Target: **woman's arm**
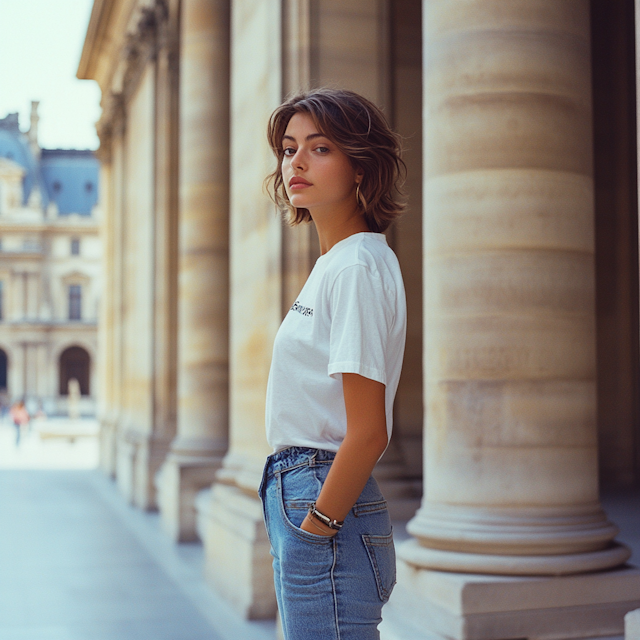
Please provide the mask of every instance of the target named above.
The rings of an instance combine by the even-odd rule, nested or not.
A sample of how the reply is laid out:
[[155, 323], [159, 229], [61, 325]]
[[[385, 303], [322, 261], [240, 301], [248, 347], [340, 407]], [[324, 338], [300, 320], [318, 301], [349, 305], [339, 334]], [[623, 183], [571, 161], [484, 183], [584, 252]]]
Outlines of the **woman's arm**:
[[[362, 491], [377, 461], [387, 446], [387, 433], [385, 403], [385, 385], [356, 374], [343, 373], [342, 378], [347, 420], [347, 433], [338, 451], [316, 503], [317, 510], [335, 520], [342, 521], [351, 509]], [[318, 520], [307, 515], [300, 526], [303, 530], [317, 534], [333, 535], [337, 532], [331, 529]]]

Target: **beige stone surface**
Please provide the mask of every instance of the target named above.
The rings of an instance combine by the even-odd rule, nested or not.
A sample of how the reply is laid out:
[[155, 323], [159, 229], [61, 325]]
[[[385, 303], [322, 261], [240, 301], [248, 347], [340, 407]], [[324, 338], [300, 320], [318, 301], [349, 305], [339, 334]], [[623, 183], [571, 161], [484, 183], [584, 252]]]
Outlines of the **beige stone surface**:
[[120, 488], [130, 502], [145, 509], [154, 508], [156, 503], [153, 479], [158, 464], [153, 435], [155, 423], [153, 401], [154, 359], [154, 332], [149, 330], [154, 318], [154, 197], [155, 181], [153, 161], [155, 132], [153, 115], [155, 107], [155, 71], [150, 65], [143, 72], [130, 97], [127, 112], [128, 122], [123, 135], [121, 163], [123, 171], [121, 220], [117, 223], [122, 235], [116, 250], [122, 279], [117, 284], [121, 306], [120, 363], [121, 368], [117, 447], [117, 480]]
[[206, 546], [206, 565], [207, 577], [217, 593], [221, 594], [246, 619], [272, 619], [276, 614], [276, 604], [269, 542], [264, 525], [261, 504], [253, 497], [237, 487], [216, 483], [212, 489], [203, 491], [198, 497], [198, 529], [202, 540], [217, 542]]
[[505, 577], [418, 570], [401, 561], [398, 566], [398, 583], [389, 603], [384, 609], [380, 635], [383, 640], [417, 640], [446, 637], [458, 640], [495, 640], [515, 638], [576, 638], [614, 636], [623, 633], [623, 616], [640, 602], [640, 571], [632, 566], [606, 572], [557, 578], [531, 577]]
[[179, 443], [182, 438], [202, 439], [220, 455], [225, 452], [228, 426], [227, 384], [228, 350], [228, 162], [229, 134], [228, 90], [229, 38], [228, 34], [229, 4], [226, 0], [187, 0], [182, 8], [181, 27], [180, 92], [180, 201], [179, 228], [180, 248], [179, 259], [178, 442], [174, 442], [173, 449], [181, 449]]
[[625, 619], [625, 640], [640, 640], [640, 609], [637, 609], [626, 614]]

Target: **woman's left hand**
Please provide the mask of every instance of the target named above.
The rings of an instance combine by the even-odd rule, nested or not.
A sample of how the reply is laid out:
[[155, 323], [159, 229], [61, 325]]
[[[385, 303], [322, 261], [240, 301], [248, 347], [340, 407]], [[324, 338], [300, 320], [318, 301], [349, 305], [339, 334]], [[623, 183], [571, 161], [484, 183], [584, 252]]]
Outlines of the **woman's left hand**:
[[312, 533], [316, 535], [322, 535], [328, 537], [332, 537], [336, 535], [337, 531], [336, 529], [332, 529], [328, 527], [322, 523], [313, 519], [308, 513], [300, 525], [301, 529], [307, 532]]

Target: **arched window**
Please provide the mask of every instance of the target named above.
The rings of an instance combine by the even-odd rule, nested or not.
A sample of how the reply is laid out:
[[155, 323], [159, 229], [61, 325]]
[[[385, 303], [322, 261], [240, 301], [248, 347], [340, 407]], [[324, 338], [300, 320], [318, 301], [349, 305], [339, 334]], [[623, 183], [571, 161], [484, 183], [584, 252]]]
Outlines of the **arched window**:
[[67, 396], [69, 380], [75, 378], [79, 381], [81, 395], [90, 395], [90, 357], [87, 351], [80, 347], [74, 346], [64, 350], [60, 356], [59, 366], [60, 378], [60, 395]]
[[6, 352], [0, 348], [0, 390], [7, 390], [8, 370], [8, 358]]

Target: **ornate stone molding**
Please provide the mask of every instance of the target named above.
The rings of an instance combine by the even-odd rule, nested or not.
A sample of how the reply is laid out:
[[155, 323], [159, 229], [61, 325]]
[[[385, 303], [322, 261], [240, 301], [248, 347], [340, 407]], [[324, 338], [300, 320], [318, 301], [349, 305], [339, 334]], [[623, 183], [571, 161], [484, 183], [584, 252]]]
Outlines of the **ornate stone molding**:
[[167, 0], [156, 0], [153, 5], [141, 9], [135, 30], [127, 35], [121, 53], [121, 86], [103, 98], [103, 114], [96, 126], [101, 143], [98, 155], [102, 161], [109, 162], [111, 158], [111, 140], [114, 135], [123, 135], [126, 122], [126, 105], [136, 90], [146, 67], [162, 50], [166, 50], [170, 60], [177, 64], [178, 54], [178, 39], [176, 31], [170, 21], [169, 6]]
[[125, 108], [123, 94], [112, 92], [103, 97], [102, 104], [103, 110], [102, 115], [96, 126], [97, 133], [100, 141], [100, 146], [96, 154], [99, 160], [104, 163], [110, 163], [112, 155], [112, 138], [123, 134], [125, 126]]
[[128, 35], [123, 50], [125, 61], [125, 69], [123, 77], [123, 92], [126, 101], [134, 93], [144, 70], [149, 61], [154, 59], [160, 47], [165, 46], [170, 39], [168, 35], [169, 29], [168, 21], [169, 12], [166, 0], [155, 0], [154, 6], [142, 8], [136, 30]]

